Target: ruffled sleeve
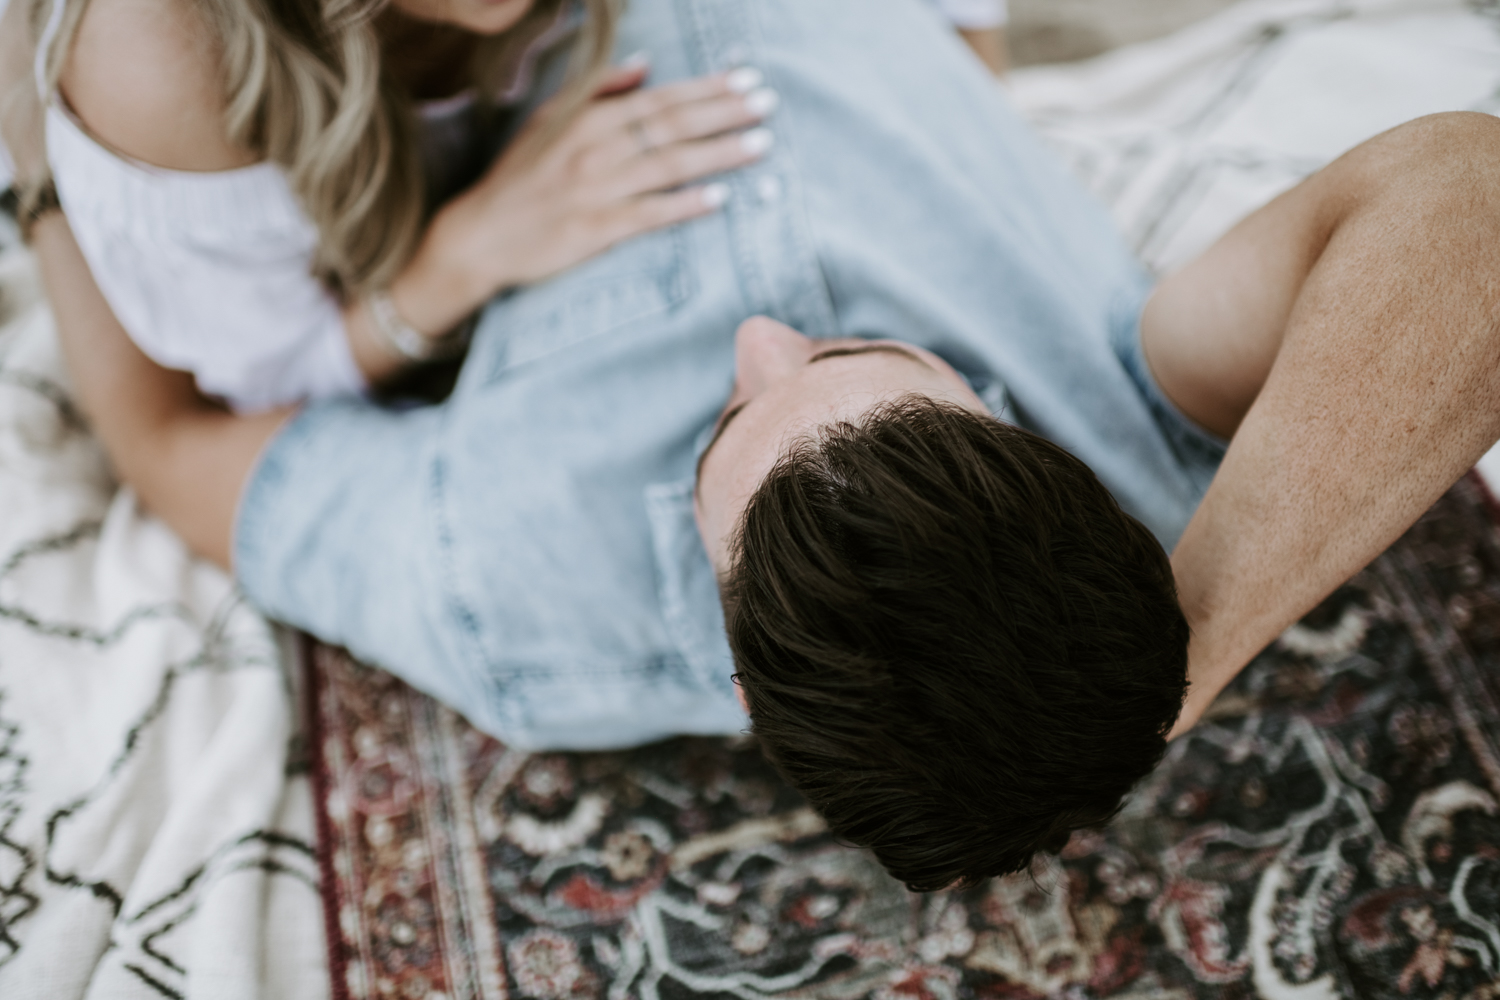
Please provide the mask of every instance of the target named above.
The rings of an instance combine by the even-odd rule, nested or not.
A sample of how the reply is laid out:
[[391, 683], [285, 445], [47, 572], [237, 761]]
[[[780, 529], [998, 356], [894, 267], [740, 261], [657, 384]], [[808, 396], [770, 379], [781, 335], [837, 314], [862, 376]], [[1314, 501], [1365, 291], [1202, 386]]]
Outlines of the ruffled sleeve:
[[289, 403], [362, 391], [365, 383], [348, 347], [339, 303], [309, 271], [319, 234], [298, 205], [280, 168], [269, 163], [230, 171], [198, 173], [162, 170], [123, 159], [94, 140], [56, 104], [47, 111], [48, 154], [61, 203], [98, 286], [127, 332], [146, 354], [164, 366], [192, 372], [202, 392], [223, 398], [238, 412], [262, 410]]

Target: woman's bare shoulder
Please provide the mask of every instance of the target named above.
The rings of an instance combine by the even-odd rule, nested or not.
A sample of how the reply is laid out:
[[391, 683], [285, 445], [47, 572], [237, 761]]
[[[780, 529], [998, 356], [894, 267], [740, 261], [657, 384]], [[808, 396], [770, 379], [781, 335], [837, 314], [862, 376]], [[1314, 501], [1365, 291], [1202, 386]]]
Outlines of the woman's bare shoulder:
[[94, 0], [88, 6], [63, 71], [60, 90], [75, 116], [105, 145], [133, 159], [168, 169], [203, 171], [231, 169], [255, 162], [255, 155], [229, 142], [224, 123], [224, 94], [218, 45], [209, 27], [189, 0]]

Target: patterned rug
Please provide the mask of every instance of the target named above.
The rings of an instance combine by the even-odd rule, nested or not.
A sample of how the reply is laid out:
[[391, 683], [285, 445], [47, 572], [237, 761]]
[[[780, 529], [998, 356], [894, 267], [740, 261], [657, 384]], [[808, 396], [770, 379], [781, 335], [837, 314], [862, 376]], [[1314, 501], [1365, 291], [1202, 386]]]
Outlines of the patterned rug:
[[1062, 859], [970, 892], [911, 896], [862, 853], [839, 846], [746, 741], [682, 740], [621, 754], [526, 754], [504, 748], [424, 696], [325, 647], [312, 656], [336, 993], [349, 998], [793, 998], [901, 1000], [1085, 998], [1500, 998], [1500, 536], [1483, 486], [1466, 478], [1386, 555], [1256, 660], [1193, 735], [1180, 742], [1110, 830], [1076, 835]]
[[[979, 1000], [1195, 1000], [1199, 998], [1500, 1000], [1500, 533], [1478, 480], [1464, 480], [1385, 556], [1254, 662], [1189, 738], [1180, 741], [1107, 832], [1076, 836], [1065, 853], [1032, 873], [960, 894], [909, 895], [862, 853], [839, 847], [747, 741], [680, 740], [620, 755], [531, 755], [508, 750], [394, 679], [319, 646], [310, 655], [328, 933], [336, 997], [456, 1000], [625, 998]], [[1160, 272], [1198, 253], [1238, 216], [1287, 188], [1357, 141], [1418, 114], [1461, 107], [1500, 111], [1500, 5], [1493, 0], [1257, 0], [1182, 35], [1080, 67], [1029, 70], [1012, 81], [1015, 99], [1114, 214], [1143, 259]]]

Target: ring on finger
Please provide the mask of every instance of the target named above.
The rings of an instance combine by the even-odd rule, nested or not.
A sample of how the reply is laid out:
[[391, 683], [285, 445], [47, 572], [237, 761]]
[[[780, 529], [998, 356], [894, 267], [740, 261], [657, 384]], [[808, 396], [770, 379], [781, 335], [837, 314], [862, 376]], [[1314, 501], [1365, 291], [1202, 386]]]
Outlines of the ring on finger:
[[635, 140], [642, 155], [647, 155], [653, 152], [658, 147], [651, 140], [647, 132], [643, 121], [638, 119], [630, 123], [628, 127], [629, 132]]

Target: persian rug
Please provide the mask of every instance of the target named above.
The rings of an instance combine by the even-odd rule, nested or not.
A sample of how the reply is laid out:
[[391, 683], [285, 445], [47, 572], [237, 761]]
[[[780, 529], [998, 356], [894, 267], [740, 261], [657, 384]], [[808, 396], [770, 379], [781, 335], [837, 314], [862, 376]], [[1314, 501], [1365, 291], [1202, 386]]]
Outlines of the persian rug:
[[864, 853], [838, 845], [746, 740], [682, 740], [617, 754], [529, 754], [507, 749], [400, 682], [322, 646], [312, 653], [335, 995], [350, 998], [794, 998], [900, 1000], [1095, 998], [1322, 1000], [1326, 997], [1500, 999], [1500, 535], [1489, 494], [1474, 477], [1461, 482], [1391, 550], [1257, 659], [1188, 738], [1181, 740], [1107, 831], [1076, 834], [1061, 858], [973, 891], [912, 896]]
[[[309, 652], [328, 934], [335, 995], [341, 998], [504, 998], [924, 1000], [1065, 998], [1330, 1000], [1335, 997], [1500, 1000], [1500, 533], [1481, 480], [1465, 479], [1380, 560], [1256, 660], [1103, 832], [1077, 835], [1060, 859], [970, 892], [911, 896], [863, 853], [839, 846], [747, 741], [682, 740], [618, 754], [530, 755], [503, 747], [399, 682], [321, 646]], [[1255, 0], [1171, 37], [1076, 66], [1035, 68], [1013, 76], [1013, 97], [1114, 215], [1145, 261], [1161, 272], [1193, 256], [1235, 220], [1366, 137], [1420, 114], [1453, 109], [1500, 110], [1500, 6], [1490, 0]]]

